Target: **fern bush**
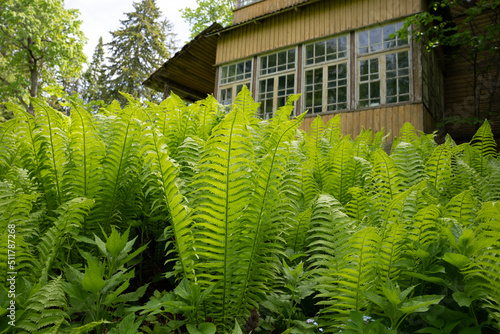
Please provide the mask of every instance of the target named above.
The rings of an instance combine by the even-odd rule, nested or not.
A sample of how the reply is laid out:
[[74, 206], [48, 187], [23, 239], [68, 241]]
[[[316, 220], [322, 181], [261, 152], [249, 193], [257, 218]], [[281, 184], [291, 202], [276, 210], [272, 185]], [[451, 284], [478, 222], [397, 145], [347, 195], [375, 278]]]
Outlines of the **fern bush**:
[[[0, 333], [12, 330], [5, 316], [10, 299], [8, 287], [9, 235], [15, 225], [15, 266], [19, 288], [24, 291], [15, 296], [19, 328], [26, 332], [172, 332], [209, 333], [240, 332], [244, 323], [248, 332], [317, 332], [319, 324], [324, 332], [339, 332], [351, 318], [360, 327], [362, 314], [376, 318], [377, 331], [412, 333], [497, 332], [500, 328], [500, 206], [500, 162], [490, 125], [487, 120], [469, 143], [458, 145], [450, 138], [438, 146], [431, 135], [416, 131], [409, 122], [389, 146], [383, 131], [363, 130], [354, 140], [342, 134], [339, 114], [326, 124], [317, 116], [307, 134], [298, 130], [305, 114], [291, 118], [296, 95], [268, 121], [257, 119], [258, 106], [244, 88], [228, 112], [212, 97], [187, 106], [175, 94], [158, 105], [142, 103], [127, 96], [129, 103], [123, 109], [114, 103], [92, 115], [79, 101], [68, 99], [72, 116], [62, 115], [41, 100], [34, 100], [35, 118], [15, 105], [8, 105], [17, 117], [0, 126]], [[114, 242], [133, 255], [119, 263], [114, 260]], [[85, 291], [93, 293], [91, 301]]]

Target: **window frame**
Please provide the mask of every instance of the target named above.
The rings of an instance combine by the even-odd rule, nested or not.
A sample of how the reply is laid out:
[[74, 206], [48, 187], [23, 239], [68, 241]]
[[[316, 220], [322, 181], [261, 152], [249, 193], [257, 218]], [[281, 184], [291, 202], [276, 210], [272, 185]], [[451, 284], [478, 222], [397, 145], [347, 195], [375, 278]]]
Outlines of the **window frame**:
[[[354, 110], [358, 110], [403, 104], [413, 102], [414, 94], [413, 72], [414, 68], [413, 55], [413, 44], [409, 34], [408, 39], [405, 44], [399, 44], [400, 39], [395, 38], [396, 46], [384, 49], [383, 45], [388, 42], [383, 40], [383, 29], [382, 32], [382, 41], [378, 44], [382, 44], [382, 49], [360, 54], [360, 48], [365, 46], [360, 46], [360, 40], [359, 35], [364, 32], [395, 25], [396, 27], [405, 21], [397, 20], [374, 26], [368, 26], [354, 32], [355, 38], [355, 81], [355, 89]], [[387, 71], [386, 56], [393, 54], [396, 55], [401, 52], [408, 52], [408, 79], [409, 83], [408, 92], [408, 101], [399, 101], [400, 95], [407, 95], [405, 94], [396, 94], [397, 102], [387, 102]], [[365, 60], [370, 60], [373, 59], [378, 59], [380, 89], [379, 87], [379, 97], [380, 101], [378, 104], [361, 106], [360, 85], [361, 87], [361, 62]], [[368, 48], [371, 46], [368, 43]], [[368, 96], [368, 101], [371, 99]]]
[[[225, 106], [230, 106], [234, 101], [238, 93], [237, 90], [238, 86], [243, 85], [247, 85], [248, 89], [252, 92], [252, 85], [254, 74], [254, 58], [244, 58], [230, 63], [219, 65], [218, 70], [218, 85], [217, 96], [221, 104]], [[229, 66], [236, 65], [236, 70], [238, 64], [247, 62], [250, 61], [250, 77], [232, 81], [222, 84], [223, 77], [222, 76], [223, 68], [226, 67], [228, 68]], [[231, 89], [231, 100], [222, 100], [222, 91], [227, 89]], [[237, 75], [235, 73], [235, 78]]]
[[[259, 115], [264, 119], [270, 119], [281, 106], [278, 107], [279, 99], [284, 97], [278, 94], [281, 89], [279, 87], [279, 82], [280, 78], [285, 77], [285, 85], [287, 84], [287, 78], [290, 74], [294, 76], [293, 85], [293, 93], [285, 93], [285, 101], [284, 106], [286, 103], [287, 97], [292, 94], [297, 94], [297, 89], [298, 61], [300, 59], [298, 56], [298, 48], [297, 45], [291, 47], [278, 49], [272, 52], [262, 53], [257, 56], [256, 79], [255, 98], [256, 102], [261, 103], [259, 110]], [[294, 64], [293, 68], [287, 68], [283, 70], [279, 70], [278, 59], [278, 54], [284, 52], [288, 52], [294, 49]], [[267, 57], [266, 61], [268, 61], [269, 57], [276, 54], [276, 71], [271, 73], [261, 74], [262, 70], [261, 67], [263, 58]], [[261, 100], [261, 94], [272, 94], [272, 112], [267, 112], [261, 109], [264, 106], [266, 106], [266, 102], [269, 98]], [[266, 81], [266, 87], [268, 81], [272, 79], [273, 81], [273, 89], [272, 93], [268, 91], [265, 93], [261, 93], [261, 81]], [[285, 86], [285, 92], [290, 89], [288, 86]], [[289, 64], [288, 60], [285, 64]], [[288, 53], [287, 55], [287, 61], [288, 59]]]
[[[352, 62], [351, 55], [351, 33], [343, 33], [329, 36], [325, 38], [318, 39], [307, 43], [303, 43], [302, 58], [301, 102], [300, 110], [304, 111], [309, 110], [309, 114], [328, 114], [345, 112], [351, 110], [351, 72], [350, 70]], [[343, 109], [328, 110], [328, 93], [329, 89], [328, 84], [328, 68], [333, 65], [337, 66], [346, 63], [346, 100], [345, 102], [347, 108]], [[326, 42], [333, 39], [338, 39], [342, 37], [346, 37], [346, 53], [345, 57], [328, 60], [326, 50], [325, 48], [325, 60], [317, 63], [307, 64], [307, 45], [316, 45], [317, 43]], [[306, 102], [306, 72], [312, 70], [314, 71], [321, 68], [323, 72], [322, 87], [322, 93], [321, 112], [314, 112], [314, 101], [312, 107], [308, 109]], [[319, 58], [315, 54], [312, 58]], [[313, 102], [314, 100], [314, 92], [313, 94]]]

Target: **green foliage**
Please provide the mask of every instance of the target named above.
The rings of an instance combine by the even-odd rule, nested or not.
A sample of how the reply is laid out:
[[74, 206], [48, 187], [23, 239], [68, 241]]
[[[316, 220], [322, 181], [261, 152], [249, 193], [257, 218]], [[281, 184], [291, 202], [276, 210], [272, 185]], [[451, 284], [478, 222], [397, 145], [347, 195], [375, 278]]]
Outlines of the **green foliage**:
[[224, 26], [228, 26], [232, 23], [233, 11], [235, 0], [196, 0], [197, 6], [195, 9], [187, 7], [181, 10], [182, 18], [191, 25], [191, 38], [193, 38], [214, 22], [218, 22]]
[[109, 65], [106, 66], [106, 74], [108, 78], [102, 98], [107, 104], [115, 100], [119, 101], [123, 107], [128, 100], [120, 93], [127, 93], [138, 99], [158, 102], [160, 98], [155, 91], [148, 90], [140, 83], [159, 67], [165, 60], [169, 58], [175, 49], [175, 36], [172, 24], [167, 19], [161, 20], [162, 13], [157, 6], [156, 0], [141, 0], [133, 3], [134, 11], [126, 14], [126, 19], [120, 21], [122, 26], [115, 31], [111, 31], [112, 41], [108, 44], [110, 53], [108, 59]]
[[40, 0], [5, 0], [0, 3], [0, 43], [3, 47], [0, 51], [0, 101], [5, 102], [12, 102], [21, 103], [25, 109], [33, 113], [33, 109], [28, 97], [38, 97], [48, 84], [52, 84], [59, 80], [69, 80], [78, 76], [81, 70], [82, 64], [86, 61], [83, 49], [85, 38], [80, 28], [81, 21], [78, 20], [78, 11], [73, 9], [64, 9], [64, 1]]
[[[341, 134], [340, 118], [336, 117], [326, 125], [317, 117], [307, 135], [298, 130], [304, 116], [291, 118], [294, 97], [267, 122], [256, 118], [258, 107], [244, 88], [228, 113], [212, 97], [187, 107], [176, 95], [158, 104], [144, 104], [125, 94], [128, 104], [123, 110], [117, 102], [92, 115], [79, 101], [70, 100], [71, 116], [64, 115], [35, 99], [36, 117], [9, 104], [16, 118], [0, 126], [0, 243], [0, 283], [7, 283], [9, 235], [15, 229], [17, 284], [23, 292], [16, 295], [18, 318], [25, 331], [148, 333], [178, 332], [209, 333], [245, 330], [257, 332], [280, 330], [292, 333], [337, 332], [337, 326], [355, 333], [391, 333], [405, 329], [408, 333], [477, 331], [492, 332], [500, 326], [500, 230], [500, 166], [488, 122], [482, 126], [471, 143], [457, 145], [449, 138], [441, 146], [406, 123], [388, 155], [382, 134], [365, 130], [354, 140]], [[4, 320], [9, 301], [8, 290], [0, 288], [0, 317]], [[0, 332], [9, 329], [7, 321], [0, 319]], [[364, 314], [376, 319], [365, 324]], [[313, 316], [320, 326], [306, 321]]]

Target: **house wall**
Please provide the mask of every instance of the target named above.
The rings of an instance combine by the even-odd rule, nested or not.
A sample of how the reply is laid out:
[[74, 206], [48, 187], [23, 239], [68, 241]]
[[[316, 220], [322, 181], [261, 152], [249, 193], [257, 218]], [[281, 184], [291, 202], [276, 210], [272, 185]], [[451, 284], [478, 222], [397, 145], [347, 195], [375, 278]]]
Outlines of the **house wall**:
[[[476, 83], [475, 83], [473, 62], [466, 59], [466, 55], [471, 56], [470, 50], [452, 50], [459, 55], [452, 60], [446, 60], [444, 68], [444, 100], [445, 104], [444, 113], [446, 118], [454, 118], [455, 121], [446, 123], [446, 130], [453, 138], [459, 142], [470, 140], [486, 116], [490, 113], [489, 118], [493, 133], [496, 137], [500, 137], [500, 61], [498, 51], [494, 57], [492, 53], [485, 52], [477, 54]], [[500, 17], [499, 12], [485, 12], [474, 19], [471, 23], [474, 32], [478, 35], [486, 35], [485, 26], [498, 21]], [[475, 116], [479, 118], [480, 124], [461, 123], [462, 118], [470, 118]], [[476, 104], [479, 104], [480, 115], [475, 115]], [[460, 23], [465, 17], [458, 16], [454, 19]], [[473, 101], [475, 95], [477, 100]]]
[[[398, 134], [405, 122], [410, 122], [416, 129], [423, 130], [428, 130], [424, 132], [433, 132], [425, 128], [433, 128], [432, 117], [425, 109], [421, 103], [412, 104], [396, 105], [389, 107], [376, 108], [361, 110], [342, 112], [341, 119], [342, 131], [344, 135], [350, 134], [351, 138], [355, 138], [360, 133], [363, 128], [372, 130], [372, 134], [384, 129], [385, 133], [389, 135], [387, 139], [390, 143]], [[310, 126], [316, 117], [316, 115], [306, 116], [300, 128], [307, 132]], [[337, 114], [321, 115], [325, 124]]]
[[[247, 57], [280, 48], [327, 36], [336, 34], [393, 19], [402, 18], [421, 11], [422, 6], [420, 1], [407, 0], [330, 0], [316, 2], [265, 19], [249, 23], [223, 33], [219, 39], [216, 60], [216, 65]], [[254, 4], [249, 7], [265, 4], [274, 0], [269, 0]]]
[[254, 18], [260, 16], [280, 10], [291, 6], [310, 1], [311, 0], [265, 0], [234, 10], [233, 17], [233, 24], [237, 24]]

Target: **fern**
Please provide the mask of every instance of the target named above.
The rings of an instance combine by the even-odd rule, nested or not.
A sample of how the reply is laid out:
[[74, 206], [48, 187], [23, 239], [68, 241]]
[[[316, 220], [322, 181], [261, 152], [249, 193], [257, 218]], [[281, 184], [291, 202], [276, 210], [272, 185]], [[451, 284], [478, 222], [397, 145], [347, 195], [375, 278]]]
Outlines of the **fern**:
[[244, 208], [248, 205], [248, 201], [251, 197], [251, 179], [248, 171], [253, 169], [253, 149], [250, 134], [247, 128], [248, 123], [247, 112], [238, 107], [234, 107], [221, 123], [215, 127], [212, 135], [207, 142], [198, 167], [199, 172], [192, 186], [198, 190], [193, 200], [196, 210], [192, 216], [194, 223], [196, 256], [200, 259], [195, 265], [199, 284], [205, 287], [219, 284], [212, 293], [220, 297], [212, 300], [209, 309], [213, 311], [213, 317], [225, 327], [230, 325], [235, 307], [240, 301], [235, 298], [241, 298], [241, 286], [234, 286], [238, 279], [237, 273], [248, 265], [248, 261], [241, 261], [238, 257], [242, 248], [253, 241], [244, 230]]
[[39, 99], [34, 99], [33, 102], [36, 112], [37, 133], [35, 139], [36, 153], [40, 162], [40, 175], [44, 190], [47, 194], [47, 203], [50, 209], [54, 209], [63, 203], [64, 196], [63, 191], [63, 176], [68, 160], [68, 150], [67, 123], [63, 115], [50, 107], [46, 103]]
[[317, 198], [313, 204], [311, 218], [310, 229], [307, 235], [309, 260], [311, 266], [316, 274], [321, 274], [328, 275], [330, 271], [337, 272], [341, 269], [341, 264], [344, 257], [349, 246], [348, 242], [354, 225], [351, 219], [341, 211], [341, 204], [333, 197], [326, 194], [322, 194]]
[[321, 117], [317, 116], [311, 125], [308, 133], [306, 137], [305, 147], [308, 159], [310, 162], [313, 169], [313, 174], [319, 189], [324, 189], [328, 181], [328, 175], [327, 165], [324, 157], [320, 149], [324, 130], [324, 124]]
[[119, 116], [109, 116], [110, 120], [106, 120], [108, 127], [102, 137], [106, 148], [105, 156], [102, 162], [102, 175], [101, 190], [96, 196], [96, 205], [88, 219], [91, 225], [95, 226], [100, 225], [106, 230], [113, 224], [119, 224], [122, 222], [135, 217], [127, 217], [126, 212], [127, 206], [133, 207], [134, 191], [138, 177], [138, 142], [140, 138], [140, 126], [135, 114], [139, 112], [136, 107], [130, 106], [121, 112]]
[[19, 143], [15, 142], [15, 135], [14, 131], [17, 125], [17, 119], [13, 119], [11, 120], [0, 124], [0, 177], [4, 175], [10, 168], [13, 164], [13, 162], [16, 157]]
[[429, 159], [426, 164], [426, 174], [429, 178], [429, 182], [441, 193], [445, 192], [450, 181], [452, 175], [451, 170], [451, 151], [448, 142], [444, 144], [437, 147], [434, 151]]
[[147, 171], [144, 182], [146, 187], [145, 191], [152, 199], [152, 213], [166, 212], [171, 221], [171, 227], [174, 235], [175, 249], [178, 255], [178, 260], [180, 267], [177, 271], [189, 277], [193, 276], [192, 249], [193, 242], [191, 231], [191, 222], [188, 218], [188, 211], [184, 205], [184, 199], [179, 190], [176, 184], [177, 170], [169, 158], [166, 140], [160, 132], [150, 123], [143, 128], [142, 132], [141, 153], [144, 158], [144, 164]]
[[402, 172], [402, 177], [404, 178], [404, 182], [407, 187], [410, 187], [416, 184], [425, 179], [426, 179], [425, 168], [423, 161], [420, 156], [416, 148], [412, 144], [402, 141], [394, 149], [392, 155], [393, 160], [395, 164]]
[[462, 225], [469, 225], [473, 223], [476, 217], [478, 210], [476, 201], [473, 196], [472, 190], [468, 190], [461, 193], [452, 198], [448, 203], [446, 207], [446, 216], [454, 219]]
[[371, 193], [377, 209], [383, 211], [397, 194], [403, 190], [404, 184], [404, 180], [391, 158], [383, 151], [380, 149], [375, 152], [374, 157], [373, 172], [372, 176]]
[[69, 328], [69, 316], [67, 312], [67, 303], [63, 287], [63, 283], [60, 276], [41, 287], [41, 288], [27, 300], [25, 310], [16, 326], [30, 333], [61, 333], [63, 328]]
[[33, 202], [38, 195], [17, 194], [13, 193], [5, 183], [0, 183], [0, 279], [0, 284], [5, 285], [8, 272], [18, 272], [24, 276], [29, 276], [35, 274], [32, 270], [34, 260], [32, 252], [26, 240], [27, 235], [26, 230], [28, 227], [29, 215], [32, 209]]
[[355, 178], [354, 169], [355, 163], [353, 145], [348, 137], [344, 137], [330, 152], [328, 158], [329, 164], [329, 181], [328, 188], [332, 188], [329, 192], [343, 204], [345, 205], [349, 199], [349, 194], [348, 190], [354, 185], [354, 176]]
[[[348, 241], [348, 248], [345, 252], [341, 262], [339, 271], [332, 271], [330, 275], [322, 278], [320, 287], [326, 290], [317, 296], [326, 299], [320, 302], [319, 305], [325, 305], [324, 314], [336, 313], [344, 316], [348, 315], [350, 311], [359, 311], [363, 309], [367, 306], [367, 302], [362, 293], [371, 289], [374, 285], [376, 278], [376, 271], [378, 263], [378, 251], [381, 240], [375, 227], [367, 227], [355, 233]], [[342, 318], [337, 318], [339, 322]]]
[[[273, 269], [276, 261], [274, 255], [279, 253], [282, 248], [276, 237], [283, 228], [283, 220], [281, 214], [275, 210], [280, 200], [280, 192], [284, 174], [289, 156], [289, 145], [302, 121], [305, 114], [301, 114], [294, 120], [282, 122], [275, 127], [263, 146], [266, 153], [258, 163], [259, 168], [254, 177], [253, 187], [254, 191], [252, 196], [254, 200], [250, 203], [246, 211], [246, 230], [253, 241], [250, 245], [241, 251], [240, 258], [248, 262], [248, 266], [244, 268], [244, 275], [241, 302], [236, 313], [241, 309], [245, 310], [247, 314], [255, 307], [260, 300], [255, 292], [263, 288], [272, 276]], [[293, 109], [291, 105], [287, 108], [283, 108], [277, 113], [283, 113], [288, 118]]]
[[489, 123], [486, 119], [482, 126], [478, 129], [476, 133], [473, 137], [471, 142], [471, 146], [475, 148], [479, 153], [480, 158], [479, 163], [477, 167], [478, 172], [482, 175], [485, 175], [486, 170], [487, 160], [490, 157], [496, 157], [497, 153], [496, 146], [497, 146]]
[[82, 222], [94, 204], [93, 200], [82, 198], [76, 198], [61, 205], [56, 211], [58, 217], [54, 221], [52, 225], [42, 236], [38, 246], [38, 269], [40, 273], [40, 283], [43, 287], [48, 280], [49, 274], [53, 268], [54, 262], [59, 255], [60, 250], [64, 243], [70, 238], [75, 238], [78, 234], [82, 226]]

